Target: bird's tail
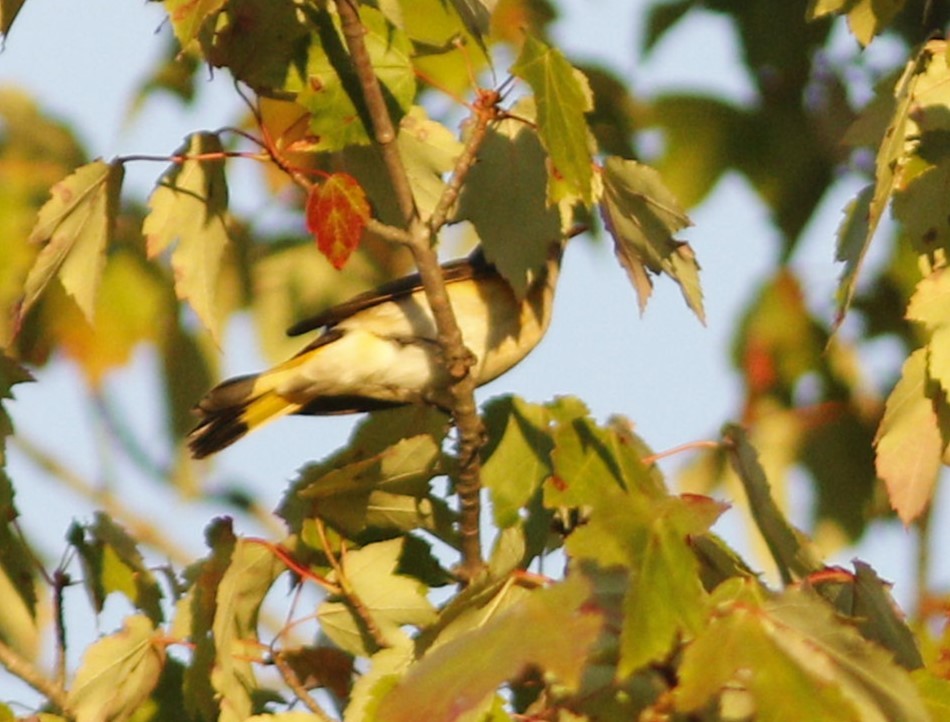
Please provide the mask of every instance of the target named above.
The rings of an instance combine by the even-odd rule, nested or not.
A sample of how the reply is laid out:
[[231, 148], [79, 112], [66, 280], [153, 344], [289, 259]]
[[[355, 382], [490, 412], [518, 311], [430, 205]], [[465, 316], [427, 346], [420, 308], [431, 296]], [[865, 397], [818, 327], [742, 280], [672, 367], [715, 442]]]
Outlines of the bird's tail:
[[226, 381], [212, 389], [198, 403], [195, 410], [200, 419], [198, 425], [188, 436], [187, 440], [192, 456], [198, 459], [208, 456], [230, 445], [251, 431], [270, 421], [300, 411], [300, 405], [290, 401], [277, 393], [273, 383], [268, 383], [268, 374], [243, 376]]

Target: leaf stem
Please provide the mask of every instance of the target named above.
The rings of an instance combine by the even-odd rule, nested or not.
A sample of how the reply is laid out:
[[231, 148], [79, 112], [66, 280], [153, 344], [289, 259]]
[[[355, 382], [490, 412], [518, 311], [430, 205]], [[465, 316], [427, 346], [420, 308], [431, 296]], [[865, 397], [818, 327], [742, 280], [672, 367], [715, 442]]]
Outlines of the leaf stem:
[[293, 669], [283, 658], [282, 652], [272, 650], [272, 657], [274, 664], [284, 681], [302, 703], [322, 722], [333, 722], [333, 718], [326, 712], [308, 692]]

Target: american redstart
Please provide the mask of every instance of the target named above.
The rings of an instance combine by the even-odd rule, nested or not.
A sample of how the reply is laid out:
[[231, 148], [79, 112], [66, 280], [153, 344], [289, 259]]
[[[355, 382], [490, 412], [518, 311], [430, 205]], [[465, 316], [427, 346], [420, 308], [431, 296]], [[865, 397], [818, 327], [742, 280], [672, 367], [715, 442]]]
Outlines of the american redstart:
[[[366, 412], [420, 402], [450, 409], [449, 376], [440, 363], [440, 351], [435, 324], [417, 273], [385, 284], [294, 325], [287, 331], [291, 337], [321, 328], [319, 335], [296, 355], [268, 371], [227, 380], [209, 391], [195, 406], [200, 422], [187, 438], [192, 455], [199, 459], [217, 452], [267, 422], [288, 414], [324, 415]], [[477, 360], [471, 370], [478, 386], [491, 381], [515, 366], [539, 343], [549, 325], [563, 246], [553, 242], [545, 265], [533, 276], [520, 300], [495, 266], [488, 262], [480, 248], [467, 258], [442, 265], [446, 289], [465, 344]]]

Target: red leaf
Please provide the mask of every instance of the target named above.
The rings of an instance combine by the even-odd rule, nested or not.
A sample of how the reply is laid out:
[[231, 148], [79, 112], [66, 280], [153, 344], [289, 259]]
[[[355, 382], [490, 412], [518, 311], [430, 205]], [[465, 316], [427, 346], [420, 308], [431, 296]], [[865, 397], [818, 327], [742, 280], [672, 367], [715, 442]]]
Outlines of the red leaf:
[[338, 271], [342, 268], [358, 245], [370, 215], [370, 208], [364, 190], [352, 176], [344, 173], [331, 174], [324, 183], [311, 189], [306, 206], [307, 229], [313, 234], [318, 248]]

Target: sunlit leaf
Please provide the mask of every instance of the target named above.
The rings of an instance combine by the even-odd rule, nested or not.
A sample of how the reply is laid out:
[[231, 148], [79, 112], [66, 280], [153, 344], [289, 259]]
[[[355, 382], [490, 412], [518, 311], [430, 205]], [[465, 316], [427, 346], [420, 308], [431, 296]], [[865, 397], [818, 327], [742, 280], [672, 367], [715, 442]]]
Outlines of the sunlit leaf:
[[404, 438], [378, 453], [350, 463], [342, 463], [329, 470], [318, 464], [305, 466], [296, 485], [299, 498], [310, 504], [314, 514], [325, 520], [349, 536], [354, 537], [369, 527], [408, 530], [420, 527], [435, 527], [433, 501], [429, 499], [429, 480], [436, 474], [441, 455], [437, 442], [429, 434]]
[[[310, 129], [316, 141], [315, 149], [333, 151], [355, 144], [365, 145], [371, 141], [371, 131], [366, 125], [368, 118], [351, 60], [345, 51], [343, 41], [336, 26], [337, 18], [325, 10], [311, 10], [311, 14], [322, 29], [319, 37], [311, 37], [305, 72], [290, 83], [291, 89], [298, 89], [297, 102], [311, 112]], [[366, 31], [364, 39], [374, 69], [387, 97], [391, 100], [390, 111], [397, 122], [411, 106], [417, 90], [411, 62], [411, 45], [405, 34], [391, 25], [380, 11], [366, 4], [359, 7], [361, 21]]]
[[[592, 96], [586, 78], [575, 69], [558, 50], [528, 35], [516, 63], [510, 68], [513, 74], [525, 80], [534, 92], [537, 109], [538, 132], [554, 166], [552, 173], [563, 179], [571, 195], [591, 204], [593, 196], [593, 173], [590, 138], [584, 114], [592, 109]], [[552, 202], [560, 201], [563, 197], [549, 193]]]
[[226, 4], [226, 0], [162, 0], [171, 23], [176, 38], [182, 48], [186, 48], [198, 35], [206, 21]]
[[251, 697], [258, 687], [253, 670], [252, 661], [261, 657], [262, 652], [257, 629], [258, 615], [265, 596], [284, 567], [268, 546], [240, 539], [235, 546], [228, 566], [217, 587], [212, 631], [215, 650], [215, 659], [211, 674], [211, 685], [220, 697], [221, 722], [242, 722], [249, 716], [253, 706]]
[[434, 649], [410, 669], [401, 682], [382, 700], [377, 717], [381, 722], [414, 722], [419, 719], [440, 720], [452, 719], [482, 704], [501, 683], [516, 676], [530, 664], [550, 673], [561, 683], [572, 689], [579, 683], [588, 653], [604, 622], [598, 611], [584, 604], [591, 592], [589, 585], [580, 577], [574, 577], [545, 590], [536, 591], [471, 633], [463, 635]]
[[611, 157], [604, 164], [604, 195], [601, 210], [605, 223], [615, 242], [615, 251], [637, 293], [641, 312], [645, 309], [653, 287], [650, 273], [665, 273], [679, 284], [687, 304], [703, 323], [705, 318], [699, 281], [699, 266], [689, 244], [675, 240], [674, 234], [691, 224], [674, 197], [665, 187], [656, 171], [635, 161]]
[[357, 248], [370, 215], [370, 208], [363, 189], [353, 177], [344, 173], [334, 173], [319, 184], [312, 186], [306, 205], [306, 218], [308, 230], [313, 234], [319, 249], [337, 270], [342, 269], [353, 252]]
[[137, 615], [126, 618], [123, 629], [96, 642], [87, 648], [69, 692], [69, 705], [78, 722], [127, 719], [151, 693], [158, 681], [165, 659], [164, 647], [151, 620], [144, 616]]
[[517, 397], [506, 396], [492, 400], [484, 409], [484, 420], [490, 437], [481, 472], [481, 482], [491, 492], [494, 517], [499, 527], [509, 527], [520, 519], [519, 512], [552, 471], [550, 456], [554, 446], [548, 432], [549, 411], [544, 407], [528, 403]]
[[44, 244], [25, 282], [24, 295], [18, 310], [18, 323], [22, 320], [52, 279], [57, 275], [67, 291], [75, 300], [88, 320], [92, 321], [95, 299], [105, 262], [105, 254], [113, 232], [125, 166], [119, 163], [110, 164], [97, 160], [78, 169], [51, 189], [51, 198], [42, 208], [29, 238], [30, 242]]
[[168, 169], [149, 198], [149, 213], [143, 225], [150, 259], [159, 255], [176, 242], [170, 261], [175, 274], [175, 288], [179, 299], [188, 300], [203, 324], [217, 340], [219, 333], [219, 310], [216, 305], [216, 291], [222, 256], [228, 240], [227, 215], [228, 195], [224, 171], [223, 149], [218, 135], [196, 132], [176, 154], [181, 159]]
[[813, 594], [792, 590], [761, 606], [742, 600], [720, 606], [708, 627], [686, 648], [680, 673], [680, 684], [676, 692], [677, 706], [684, 712], [699, 710], [728, 688], [732, 694], [743, 693], [749, 695], [755, 718], [784, 722], [794, 722], [804, 719], [825, 722], [902, 719], [923, 722], [929, 718], [908, 674], [894, 664], [889, 654], [860, 637], [854, 629], [837, 621], [831, 608]]
[[867, 46], [875, 36], [888, 26], [905, 4], [905, 0], [812, 0], [807, 12], [808, 18], [812, 20], [831, 14], [846, 14], [851, 31], [863, 46]]
[[888, 397], [883, 418], [875, 438], [876, 466], [879, 477], [885, 482], [891, 505], [904, 523], [908, 524], [921, 514], [931, 499], [939, 470], [944, 446], [933, 401], [928, 391], [927, 358], [925, 349], [917, 349], [904, 363], [900, 379]]
[[414, 105], [400, 123], [398, 141], [401, 157], [411, 184], [417, 208], [424, 220], [431, 215], [445, 188], [443, 175], [453, 169], [463, 146], [456, 136], [440, 123], [427, 117], [423, 108]]
[[97, 512], [93, 524], [85, 526], [74, 523], [66, 536], [78, 553], [84, 574], [84, 584], [96, 612], [101, 612], [108, 596], [115, 591], [123, 594], [155, 624], [162, 622], [163, 614], [160, 603], [163, 595], [156, 579], [146, 564], [133, 537], [103, 512]]
[[[422, 626], [435, 620], [435, 611], [426, 596], [426, 587], [416, 580], [395, 572], [404, 545], [402, 538], [371, 544], [361, 549], [347, 552], [342, 561], [344, 579], [333, 579], [343, 584], [356, 596], [377, 627], [378, 633], [392, 646], [405, 646], [410, 642], [403, 629], [404, 625]], [[320, 605], [317, 613], [323, 632], [344, 650], [357, 655], [367, 655], [365, 623], [355, 614], [350, 604], [339, 600], [329, 600]]]
[[78, 364], [89, 384], [94, 388], [100, 388], [108, 372], [127, 363], [142, 342], [159, 341], [173, 310], [168, 302], [168, 287], [140, 255], [123, 249], [111, 255], [103, 273], [94, 307], [95, 321], [92, 325], [66, 296], [53, 287], [47, 295], [38, 316], [49, 338], [55, 342], [66, 356]]

